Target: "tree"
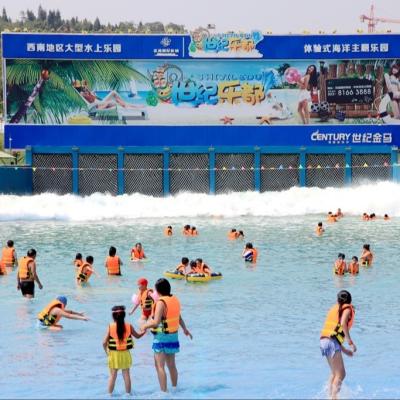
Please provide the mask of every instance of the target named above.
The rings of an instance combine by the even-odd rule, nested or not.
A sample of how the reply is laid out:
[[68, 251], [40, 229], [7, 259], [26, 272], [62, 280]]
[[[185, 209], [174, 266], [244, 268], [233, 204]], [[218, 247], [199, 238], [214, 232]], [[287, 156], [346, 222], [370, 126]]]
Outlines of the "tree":
[[3, 7], [2, 12], [1, 20], [4, 22], [10, 22], [12, 21], [8, 18], [7, 13], [5, 7]]
[[94, 31], [98, 31], [102, 28], [101, 27], [100, 21], [98, 17], [96, 17], [96, 18], [93, 25], [93, 29]]
[[28, 21], [33, 22], [36, 20], [36, 16], [35, 16], [34, 12], [28, 9], [26, 12], [26, 17]]
[[39, 4], [38, 13], [38, 20], [43, 22], [47, 20], [47, 14], [46, 10], [44, 10]]

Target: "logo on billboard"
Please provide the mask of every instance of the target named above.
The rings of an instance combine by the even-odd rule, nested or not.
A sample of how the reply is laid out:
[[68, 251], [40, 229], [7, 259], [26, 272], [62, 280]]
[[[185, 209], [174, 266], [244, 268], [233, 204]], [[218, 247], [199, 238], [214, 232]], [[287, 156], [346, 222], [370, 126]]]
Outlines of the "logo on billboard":
[[215, 58], [219, 57], [224, 58], [261, 58], [263, 56], [256, 47], [263, 39], [263, 34], [259, 31], [253, 31], [250, 33], [236, 33], [232, 32], [215, 34], [204, 28], [199, 28], [191, 33], [191, 41], [189, 45], [189, 55], [194, 58]]
[[357, 132], [321, 132], [317, 130], [312, 132], [310, 138], [312, 142], [318, 142], [332, 144], [392, 144], [392, 132], [365, 132], [361, 133]]
[[153, 50], [154, 56], [165, 57], [178, 57], [179, 55], [179, 48], [174, 48], [170, 47], [172, 42], [171, 38], [167, 37], [163, 37], [160, 41], [160, 48], [156, 48]]

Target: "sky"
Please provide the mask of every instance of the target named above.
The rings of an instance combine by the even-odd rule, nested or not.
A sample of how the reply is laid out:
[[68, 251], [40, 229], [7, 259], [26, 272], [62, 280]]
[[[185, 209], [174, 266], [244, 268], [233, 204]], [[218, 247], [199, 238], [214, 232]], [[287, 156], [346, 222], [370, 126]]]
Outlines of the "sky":
[[[46, 9], [59, 9], [63, 17], [70, 18], [74, 16], [80, 19], [87, 18], [93, 21], [97, 15], [102, 23], [115, 23], [123, 21], [141, 22], [149, 22], [160, 21], [164, 23], [172, 22], [185, 25], [188, 29], [192, 29], [209, 24], [216, 24], [216, 32], [237, 31], [249, 31], [255, 29], [265, 32], [269, 30], [276, 34], [295, 33], [300, 33], [304, 30], [316, 33], [320, 30], [330, 34], [334, 29], [339, 33], [355, 33], [358, 28], [367, 29], [366, 23], [361, 23], [359, 16], [363, 14], [369, 14], [370, 0], [340, 0], [328, 1], [304, 0], [246, 0], [241, 2], [237, 0], [148, 0], [142, 1], [132, 0], [1, 0], [0, 5], [5, 6], [8, 14], [14, 20], [19, 18], [21, 10], [32, 9], [36, 15], [39, 4]], [[375, 0], [375, 16], [400, 20], [400, 0]], [[377, 30], [385, 30], [389, 29], [393, 32], [400, 32], [400, 24], [390, 24], [378, 23]]]

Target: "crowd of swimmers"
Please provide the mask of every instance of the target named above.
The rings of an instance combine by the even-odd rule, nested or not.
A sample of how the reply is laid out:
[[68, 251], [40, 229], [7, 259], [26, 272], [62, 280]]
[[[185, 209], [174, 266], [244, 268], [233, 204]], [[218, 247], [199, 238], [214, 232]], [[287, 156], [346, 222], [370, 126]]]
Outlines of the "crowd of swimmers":
[[[140, 326], [138, 330], [125, 321], [126, 313], [125, 305], [115, 305], [111, 311], [112, 322], [108, 325], [103, 342], [103, 347], [107, 355], [110, 374], [108, 388], [109, 394], [113, 392], [118, 372], [122, 371], [126, 392], [131, 393], [130, 369], [132, 365], [130, 350], [134, 347], [133, 338], [140, 339], [149, 329], [153, 334], [153, 346], [155, 366], [161, 391], [167, 392], [167, 377], [165, 367], [168, 368], [173, 389], [177, 386], [178, 374], [175, 362], [175, 355], [179, 350], [178, 330], [180, 326], [185, 335], [193, 339], [181, 315], [179, 298], [171, 294], [171, 287], [167, 279], [162, 278], [157, 280], [153, 289], [149, 288], [147, 278], [140, 278], [137, 282], [138, 292], [131, 297], [133, 305], [129, 312], [130, 316], [139, 308], [141, 309]], [[357, 349], [350, 335], [350, 330], [354, 324], [355, 314], [351, 294], [344, 289], [337, 294], [337, 302], [329, 310], [320, 335], [320, 345], [322, 356], [326, 357], [331, 373], [329, 380], [329, 394], [332, 399], [336, 399], [345, 376], [345, 370], [342, 355], [353, 356]], [[36, 262], [37, 253], [35, 249], [28, 250], [27, 254], [18, 260], [13, 241], [9, 239], [2, 251], [0, 263], [0, 274], [9, 273], [18, 265], [17, 280], [17, 288], [27, 298], [34, 297], [35, 281], [38, 285], [39, 289], [43, 288], [37, 273]], [[59, 321], [63, 318], [88, 321], [88, 317], [83, 313], [67, 309], [67, 298], [59, 295], [43, 308], [37, 316], [39, 327], [53, 330], [62, 330]], [[334, 274], [341, 275], [348, 273], [355, 275], [359, 273], [359, 265], [370, 267], [373, 263], [374, 257], [369, 244], [364, 244], [360, 258], [353, 256], [351, 262], [346, 264], [344, 253], [339, 253], [334, 265]], [[87, 283], [92, 274], [97, 274], [93, 266], [94, 258], [90, 254], [85, 258], [78, 252], [73, 262], [76, 268], [76, 282], [80, 284]], [[180, 264], [176, 267], [176, 271], [182, 274], [211, 274], [212, 270], [201, 258], [191, 261], [187, 257], [183, 257]], [[104, 263], [108, 275], [121, 275], [122, 262], [115, 247], [111, 246]], [[250, 242], [245, 245], [242, 256], [246, 262], [257, 263], [258, 250]], [[141, 243], [136, 243], [131, 252], [131, 260], [143, 260], [146, 256]], [[244, 239], [244, 232], [233, 228], [228, 233], [228, 240]], [[336, 214], [328, 213], [328, 221], [333, 223], [344, 216], [339, 208]], [[197, 236], [197, 228], [186, 225], [182, 232], [186, 236], [192, 236], [193, 227]], [[172, 226], [167, 226], [163, 232], [168, 236], [173, 236]], [[325, 232], [321, 221], [315, 231], [319, 235]], [[385, 214], [385, 220], [390, 218]], [[344, 345], [347, 341], [349, 348]], [[368, 220], [373, 219], [370, 214]]]

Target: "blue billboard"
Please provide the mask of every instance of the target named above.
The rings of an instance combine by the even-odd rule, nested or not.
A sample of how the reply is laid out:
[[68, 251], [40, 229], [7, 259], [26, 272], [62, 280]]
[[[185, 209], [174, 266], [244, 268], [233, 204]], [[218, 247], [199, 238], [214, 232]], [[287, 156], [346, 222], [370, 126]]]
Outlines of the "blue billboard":
[[259, 145], [364, 145], [373, 144], [398, 145], [400, 141], [400, 35], [313, 35], [265, 36], [260, 32], [215, 34], [201, 28], [188, 35], [88, 35], [42, 34], [3, 34], [6, 141], [11, 139], [15, 149], [31, 145], [72, 146], [103, 145], [118, 146], [185, 145]]

